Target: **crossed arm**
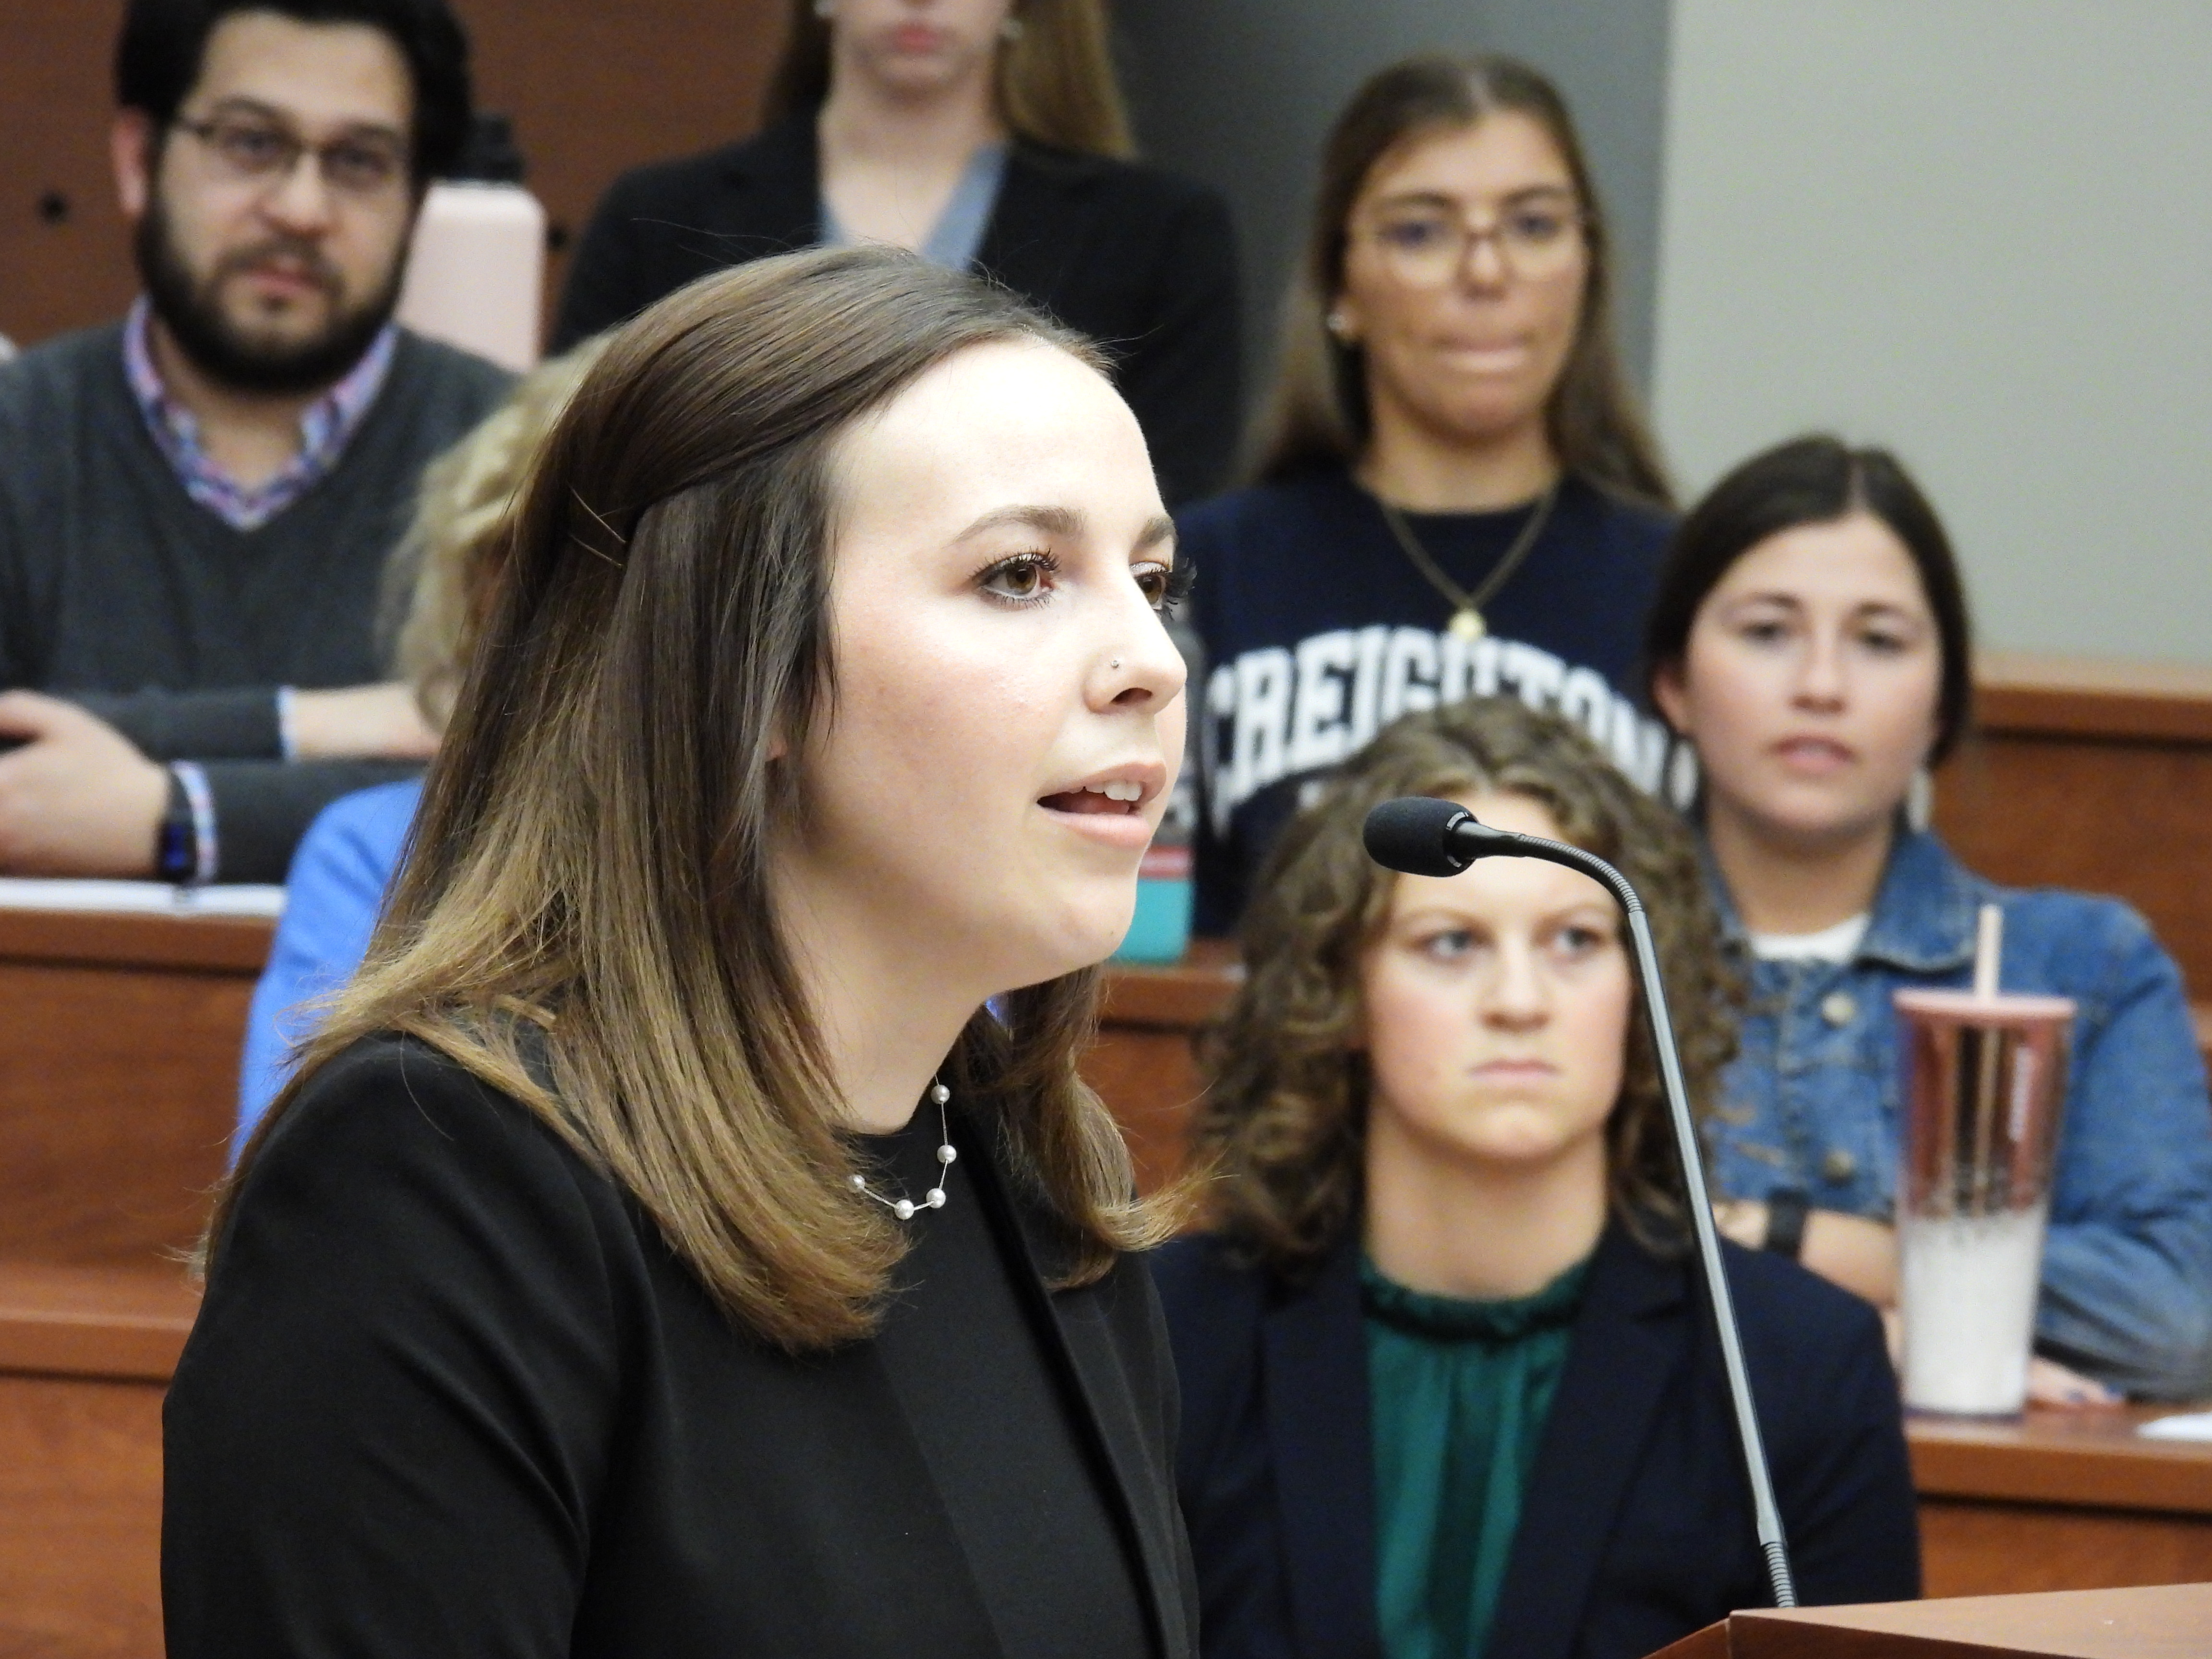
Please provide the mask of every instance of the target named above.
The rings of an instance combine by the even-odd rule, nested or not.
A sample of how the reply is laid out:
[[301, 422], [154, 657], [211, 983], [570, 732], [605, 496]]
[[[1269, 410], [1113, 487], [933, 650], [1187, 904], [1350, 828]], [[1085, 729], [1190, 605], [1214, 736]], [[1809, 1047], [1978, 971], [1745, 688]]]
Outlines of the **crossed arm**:
[[[219, 873], [226, 879], [281, 879], [289, 844], [315, 810], [337, 794], [400, 775], [433, 753], [436, 744], [404, 685], [392, 684], [292, 694], [289, 718], [289, 757], [278, 739], [274, 693], [146, 693], [69, 700], [24, 690], [0, 693], [0, 872], [50, 876], [143, 877], [154, 874], [158, 833], [171, 788], [170, 760], [208, 762], [225, 857]], [[255, 698], [268, 705], [264, 720], [250, 717]]]

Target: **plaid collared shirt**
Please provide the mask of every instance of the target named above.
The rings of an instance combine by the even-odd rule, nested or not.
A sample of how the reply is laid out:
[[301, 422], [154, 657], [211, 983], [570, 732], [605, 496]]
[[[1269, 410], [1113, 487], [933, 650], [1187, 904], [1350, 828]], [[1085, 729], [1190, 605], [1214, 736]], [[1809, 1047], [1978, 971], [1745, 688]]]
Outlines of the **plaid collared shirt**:
[[353, 368], [304, 412], [300, 421], [301, 448], [272, 477], [255, 487], [244, 486], [223, 471], [203, 450], [194, 416], [170, 396], [153, 358], [149, 338], [150, 307], [142, 295], [128, 313], [122, 339], [125, 373], [147, 426], [191, 499], [240, 532], [253, 530], [270, 521], [335, 468], [346, 445], [374, 402], [389, 370], [398, 339], [397, 325], [387, 324]]

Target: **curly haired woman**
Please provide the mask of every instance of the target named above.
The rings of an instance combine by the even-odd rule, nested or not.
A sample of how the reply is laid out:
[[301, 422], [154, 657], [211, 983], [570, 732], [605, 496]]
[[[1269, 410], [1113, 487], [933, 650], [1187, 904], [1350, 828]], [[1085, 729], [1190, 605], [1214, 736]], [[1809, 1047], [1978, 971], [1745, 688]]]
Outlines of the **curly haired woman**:
[[[1766, 1594], [1717, 1353], [1687, 1251], [1687, 1218], [1654, 1057], [1613, 902], [1589, 878], [1544, 862], [1490, 859], [1451, 880], [1390, 875], [1364, 857], [1358, 830], [1372, 805], [1405, 793], [1456, 799], [1488, 824], [1570, 841], [1620, 865], [1645, 898], [1677, 1014], [1685, 1069], [1700, 1109], [1733, 1048], [1732, 998], [1689, 833], [1563, 720], [1491, 699], [1409, 716], [1384, 732], [1286, 833], [1243, 929], [1247, 981], [1212, 1043], [1198, 1142], [1215, 1176], [1214, 1232], [1171, 1245], [1155, 1262], [1184, 1393], [1177, 1481], [1197, 1564], [1208, 1654], [1641, 1656]], [[1917, 1594], [1917, 1528], [1895, 1385], [1875, 1310], [1781, 1257], [1727, 1247], [1759, 1416], [1805, 1601], [1886, 1601]]]

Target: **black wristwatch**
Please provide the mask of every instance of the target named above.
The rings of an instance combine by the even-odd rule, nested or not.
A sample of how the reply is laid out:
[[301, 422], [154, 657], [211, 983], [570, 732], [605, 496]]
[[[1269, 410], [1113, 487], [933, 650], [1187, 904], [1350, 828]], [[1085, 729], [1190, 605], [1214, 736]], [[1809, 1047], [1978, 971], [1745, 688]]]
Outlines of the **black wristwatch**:
[[181, 885], [192, 883], [198, 871], [197, 827], [189, 794], [173, 767], [168, 770], [167, 798], [158, 828], [155, 851], [155, 873], [157, 879]]
[[1771, 1190], [1766, 1198], [1767, 1224], [1763, 1249], [1796, 1260], [1801, 1255], [1810, 1205], [1807, 1193], [1801, 1188], [1786, 1188]]

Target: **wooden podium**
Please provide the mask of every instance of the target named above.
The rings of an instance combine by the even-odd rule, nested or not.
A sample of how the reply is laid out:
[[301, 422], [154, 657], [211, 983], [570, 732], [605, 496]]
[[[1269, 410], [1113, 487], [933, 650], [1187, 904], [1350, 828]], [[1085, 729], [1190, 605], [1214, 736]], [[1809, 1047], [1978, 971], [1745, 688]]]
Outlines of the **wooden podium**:
[[1650, 1659], [1993, 1659], [1999, 1655], [2035, 1659], [2195, 1659], [2212, 1653], [2212, 1583], [2065, 1592], [1737, 1613], [1666, 1648]]

